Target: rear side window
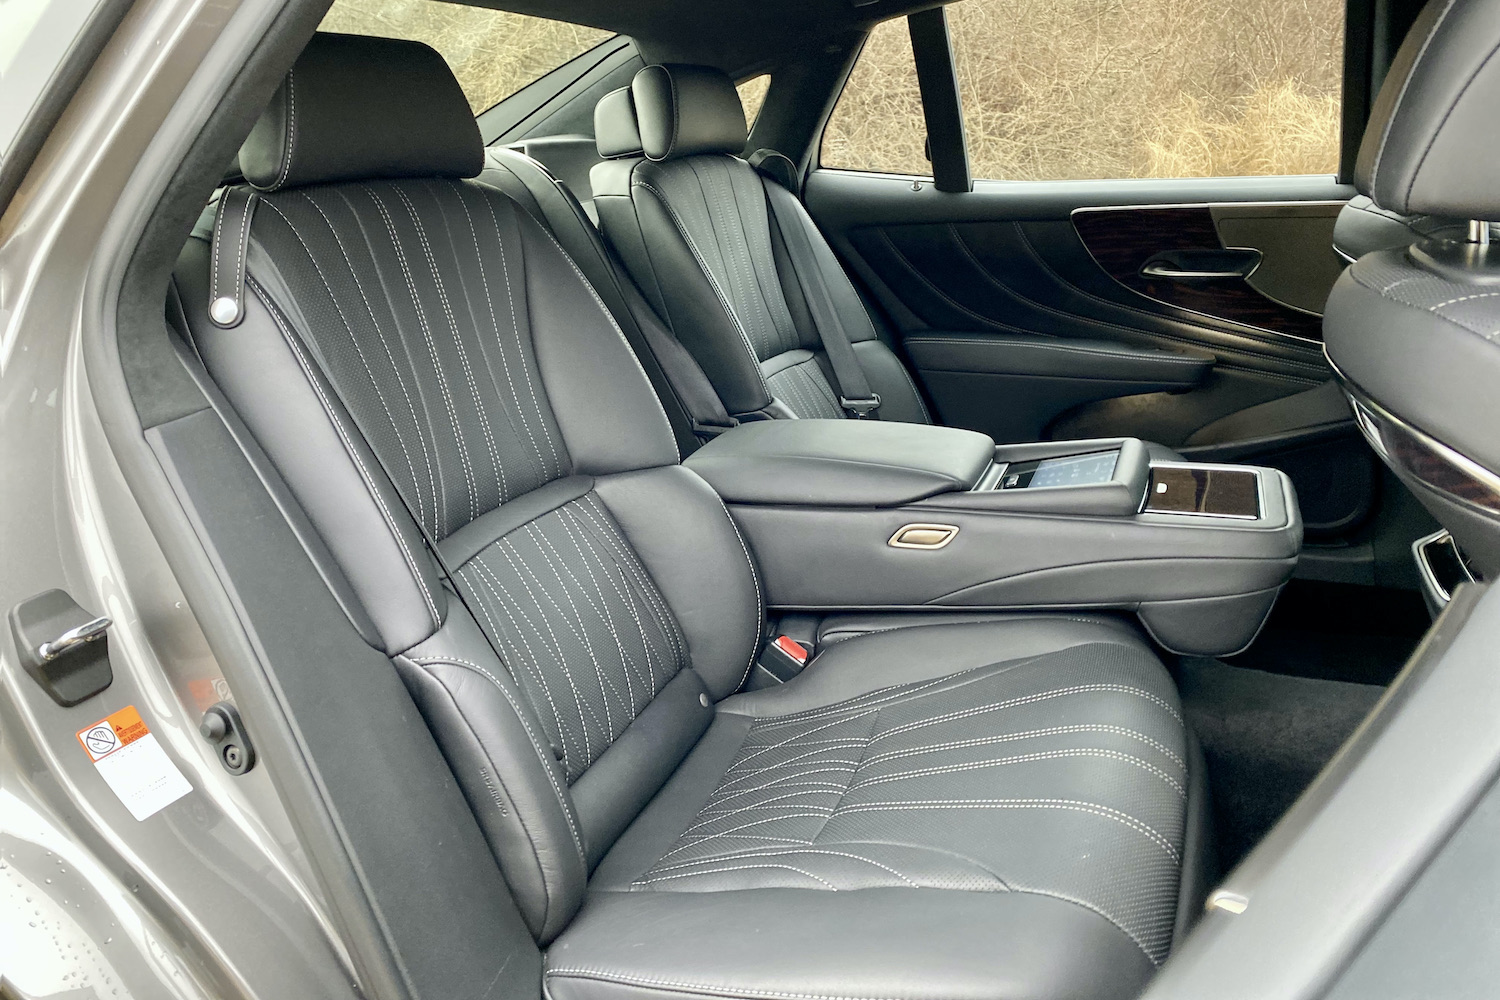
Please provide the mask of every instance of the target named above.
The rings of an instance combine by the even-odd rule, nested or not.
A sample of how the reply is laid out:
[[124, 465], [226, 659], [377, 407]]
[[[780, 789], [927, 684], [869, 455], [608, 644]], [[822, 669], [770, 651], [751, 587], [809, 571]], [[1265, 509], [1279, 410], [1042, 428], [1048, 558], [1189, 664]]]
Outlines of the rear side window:
[[[962, 0], [946, 8], [973, 177], [1011, 180], [1159, 178], [1337, 173], [1339, 155], [1344, 19], [1344, 0], [1248, 0], [1232, 4], [1153, 0], [1056, 0]], [[920, 147], [925, 133], [905, 21], [879, 24], [867, 42], [825, 133], [822, 164], [866, 170], [931, 173]]]
[[826, 127], [819, 160], [822, 166], [891, 173], [931, 175], [931, 167], [924, 154], [925, 123], [911, 42], [905, 17], [877, 24], [870, 33]]
[[428, 43], [443, 56], [459, 81], [476, 115], [538, 78], [611, 37], [611, 32], [570, 23], [437, 0], [335, 0], [320, 25], [320, 30], [414, 40]]
[[750, 78], [737, 85], [737, 89], [742, 105], [748, 126], [753, 127], [758, 116], [771, 81], [771, 77], [765, 73]]

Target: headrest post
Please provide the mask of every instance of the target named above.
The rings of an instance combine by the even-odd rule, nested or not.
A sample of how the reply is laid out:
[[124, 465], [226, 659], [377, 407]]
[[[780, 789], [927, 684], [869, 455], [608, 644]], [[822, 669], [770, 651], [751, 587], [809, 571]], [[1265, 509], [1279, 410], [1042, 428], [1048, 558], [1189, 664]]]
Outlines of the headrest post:
[[1467, 242], [1487, 247], [1490, 243], [1490, 223], [1486, 221], [1470, 220], [1468, 224], [1468, 231]]

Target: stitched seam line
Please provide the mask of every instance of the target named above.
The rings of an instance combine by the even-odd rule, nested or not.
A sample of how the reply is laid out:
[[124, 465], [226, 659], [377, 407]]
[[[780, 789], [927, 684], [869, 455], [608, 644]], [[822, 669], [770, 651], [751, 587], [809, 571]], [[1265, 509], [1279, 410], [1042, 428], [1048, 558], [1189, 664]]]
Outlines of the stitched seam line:
[[[1382, 132], [1381, 141], [1371, 173], [1371, 191], [1375, 190], [1380, 168], [1383, 164], [1390, 134], [1410, 86], [1412, 77], [1409, 72], [1402, 82], [1401, 89], [1393, 105]], [[1451, 11], [1455, 5], [1454, 0], [1448, 0], [1448, 3], [1436, 19], [1430, 32], [1424, 40], [1413, 62], [1413, 67], [1419, 63]]]
[[295, 120], [296, 115], [295, 106], [294, 69], [288, 71], [287, 80], [288, 108], [284, 155], [281, 167], [272, 190], [280, 189], [288, 177], [293, 158], [296, 135]]
[[256, 292], [267, 304], [267, 310], [296, 357], [303, 371], [350, 456], [359, 471], [369, 493], [377, 505], [423, 595], [434, 626], [441, 625], [441, 618], [434, 598], [405, 540], [361, 457], [327, 396], [324, 392], [295, 338], [282, 321], [278, 311], [258, 283], [251, 283]]
[[672, 988], [692, 993], [718, 996], [727, 995], [777, 998], [781, 1000], [911, 1000], [898, 997], [853, 996], [762, 990], [706, 984], [700, 985], [593, 969], [565, 967], [546, 971], [544, 978], [549, 979], [556, 977], [577, 978]]
[[214, 228], [212, 243], [211, 266], [211, 285], [210, 304], [219, 297], [219, 285], [220, 271], [219, 267], [220, 249], [223, 237], [223, 221], [227, 210], [228, 192], [227, 188], [220, 197]]
[[1458, 96], [1450, 105], [1436, 129], [1434, 129], [1422, 154], [1413, 170], [1402, 201], [1408, 201], [1422, 167], [1436, 142], [1439, 135], [1446, 126], [1458, 104], [1468, 92], [1474, 81], [1500, 50], [1500, 46], [1491, 49], [1489, 53], [1465, 82]]

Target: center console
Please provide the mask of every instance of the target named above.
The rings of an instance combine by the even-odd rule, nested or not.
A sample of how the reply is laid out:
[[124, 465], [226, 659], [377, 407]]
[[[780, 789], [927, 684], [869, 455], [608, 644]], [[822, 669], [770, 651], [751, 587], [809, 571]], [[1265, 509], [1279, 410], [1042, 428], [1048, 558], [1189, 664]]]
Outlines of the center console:
[[1129, 438], [997, 445], [984, 435], [952, 428], [852, 420], [791, 420], [747, 424], [716, 438], [687, 461], [724, 498], [757, 558], [772, 607], [784, 611], [1039, 609], [1118, 609], [1132, 611], [1163, 646], [1178, 653], [1225, 656], [1251, 642], [1296, 563], [1302, 526], [1291, 482], [1278, 469], [1153, 461], [1145, 444]]

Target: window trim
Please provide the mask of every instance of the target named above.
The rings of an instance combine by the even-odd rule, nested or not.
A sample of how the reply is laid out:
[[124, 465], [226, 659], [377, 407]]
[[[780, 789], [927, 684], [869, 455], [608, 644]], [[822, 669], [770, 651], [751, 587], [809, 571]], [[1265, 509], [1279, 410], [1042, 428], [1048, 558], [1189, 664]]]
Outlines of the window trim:
[[21, 122], [0, 160], [0, 215], [5, 211], [55, 126], [105, 46], [132, 7], [130, 0], [100, 0], [86, 17], [77, 34], [53, 69], [52, 73]]

